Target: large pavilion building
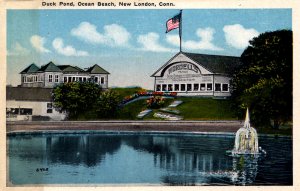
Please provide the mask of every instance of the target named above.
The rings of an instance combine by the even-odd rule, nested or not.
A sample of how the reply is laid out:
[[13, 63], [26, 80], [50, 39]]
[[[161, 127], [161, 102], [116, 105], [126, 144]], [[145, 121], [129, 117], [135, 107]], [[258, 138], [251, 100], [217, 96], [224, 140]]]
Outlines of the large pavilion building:
[[189, 53], [183, 52], [179, 52], [154, 73], [150, 76], [155, 78], [154, 85], [154, 91], [163, 92], [176, 92], [178, 96], [197, 96], [216, 97], [225, 98], [230, 96], [230, 83], [231, 75], [236, 67], [240, 64], [240, 57], [212, 55]]

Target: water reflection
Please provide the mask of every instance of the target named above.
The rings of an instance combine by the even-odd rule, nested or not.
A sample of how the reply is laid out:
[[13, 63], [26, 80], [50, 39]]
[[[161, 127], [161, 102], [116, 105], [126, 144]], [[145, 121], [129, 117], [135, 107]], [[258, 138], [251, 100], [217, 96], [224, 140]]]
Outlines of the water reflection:
[[[151, 183], [169, 185], [191, 185], [206, 184], [225, 185], [230, 184], [245, 185], [262, 183], [261, 179], [266, 177], [258, 173], [260, 169], [265, 171], [270, 170], [264, 173], [270, 176], [268, 182], [272, 179], [277, 180], [274, 173], [269, 173], [274, 169], [268, 169], [264, 168], [264, 162], [252, 156], [231, 157], [226, 155], [225, 151], [233, 147], [233, 138], [196, 136], [134, 135], [96, 135], [72, 135], [26, 136], [15, 136], [9, 137], [8, 148], [8, 152], [10, 163], [10, 180], [15, 184], [46, 183]], [[45, 166], [49, 167], [50, 171], [35, 179], [42, 174], [36, 175], [32, 172], [35, 167], [42, 167]], [[281, 181], [284, 184], [290, 183], [292, 178], [291, 167], [284, 163], [291, 170], [286, 170], [287, 177]], [[19, 175], [19, 173], [28, 173], [33, 175], [26, 178], [26, 174]], [[57, 176], [63, 176], [63, 179], [58, 179]], [[280, 162], [284, 162], [281, 158]], [[287, 161], [291, 160], [289, 157]], [[282, 169], [275, 169], [281, 171]]]
[[48, 158], [54, 163], [61, 163], [65, 164], [78, 165], [82, 163], [89, 167], [95, 166], [99, 164], [104, 159], [106, 154], [112, 154], [116, 152], [120, 148], [121, 142], [120, 137], [95, 136], [79, 136], [77, 137], [54, 137], [56, 138], [47, 137], [47, 148], [49, 147], [50, 149], [46, 151]]

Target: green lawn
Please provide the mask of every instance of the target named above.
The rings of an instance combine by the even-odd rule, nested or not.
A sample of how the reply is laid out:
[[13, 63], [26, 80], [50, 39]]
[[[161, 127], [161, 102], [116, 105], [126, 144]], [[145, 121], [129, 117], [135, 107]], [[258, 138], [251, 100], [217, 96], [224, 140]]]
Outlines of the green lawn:
[[145, 90], [139, 87], [133, 87], [131, 88], [112, 88], [111, 90], [115, 91], [119, 94], [122, 99], [126, 97], [127, 96], [132, 95], [140, 91], [145, 91]]
[[[132, 120], [138, 119], [137, 116], [140, 112], [146, 109], [148, 109], [146, 103], [146, 99], [141, 99], [126, 105], [120, 110], [119, 117], [117, 118], [121, 119], [125, 119]], [[158, 111], [158, 109], [154, 109], [153, 112], [144, 118], [146, 120], [153, 120], [158, 119], [153, 117], [154, 112]], [[169, 105], [175, 99], [169, 98], [171, 99], [165, 99], [165, 103], [164, 105], [165, 107]]]
[[120, 119], [129, 120], [134, 120], [138, 118], [136, 117], [142, 110], [146, 109], [146, 100], [139, 100], [137, 101], [136, 101], [126, 105], [122, 108], [120, 110], [118, 118]]
[[184, 102], [182, 104], [177, 107], [177, 108], [181, 113], [185, 120], [236, 120], [237, 118], [235, 115], [233, 110], [231, 110], [230, 105], [230, 100], [223, 100], [208, 98], [186, 97], [179, 97], [181, 98], [177, 98], [177, 100], [181, 100]]
[[[209, 98], [183, 97], [179, 97], [175, 99], [165, 99], [165, 107], [171, 104], [175, 100], [181, 100], [184, 102], [175, 109], [180, 111], [180, 115], [184, 117], [184, 120], [233, 120], [237, 119], [233, 112], [230, 108], [230, 100], [218, 100]], [[146, 100], [139, 100], [129, 104], [123, 107], [120, 112], [120, 119], [137, 119], [136, 117], [141, 110], [147, 109], [146, 104]], [[153, 111], [151, 114], [145, 117], [144, 120], [156, 120], [158, 119], [153, 117], [153, 114], [158, 111], [158, 109]]]
[[[180, 111], [180, 115], [184, 117], [184, 120], [236, 120], [237, 118], [234, 113], [234, 112], [230, 107], [230, 100], [222, 100], [209, 98], [191, 97], [178, 97], [174, 100], [182, 100], [184, 102], [175, 109]], [[146, 105], [146, 101], [144, 98], [143, 100], [139, 100], [129, 104], [125, 106], [119, 111], [119, 115], [116, 119], [125, 119], [132, 120], [137, 119], [136, 116], [143, 110], [147, 109]], [[120, 96], [123, 100], [127, 96], [132, 95], [138, 92], [143, 91], [147, 91], [139, 87], [134, 87], [130, 88], [112, 88], [112, 90], [116, 91]], [[154, 110], [151, 114], [145, 117], [144, 120], [156, 120], [158, 119], [153, 117], [154, 112], [156, 112], [159, 110]], [[169, 105], [174, 99], [166, 99], [165, 107]]]

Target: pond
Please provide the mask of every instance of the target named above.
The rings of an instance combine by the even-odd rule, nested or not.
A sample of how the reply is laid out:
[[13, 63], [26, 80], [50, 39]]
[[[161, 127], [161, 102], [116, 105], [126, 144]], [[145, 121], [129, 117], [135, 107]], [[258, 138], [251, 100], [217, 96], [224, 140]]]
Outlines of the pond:
[[266, 137], [259, 137], [259, 145], [267, 152], [267, 156], [256, 158], [250, 156], [234, 157], [226, 155], [226, 150], [232, 149], [234, 145], [234, 136], [211, 135], [136, 133], [94, 133], [92, 134], [54, 134], [12, 135], [7, 137], [8, 184], [13, 186], [35, 184], [52, 184], [121, 185], [293, 185], [293, 179], [292, 142], [291, 138], [281, 137], [274, 138]]

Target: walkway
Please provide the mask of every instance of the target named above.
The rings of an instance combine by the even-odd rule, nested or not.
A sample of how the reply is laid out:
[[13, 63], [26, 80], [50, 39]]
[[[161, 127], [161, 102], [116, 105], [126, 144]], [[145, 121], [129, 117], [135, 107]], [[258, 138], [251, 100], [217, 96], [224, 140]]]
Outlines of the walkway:
[[116, 131], [159, 131], [182, 132], [230, 132], [234, 133], [243, 125], [243, 121], [123, 121], [118, 121], [52, 121], [38, 122], [34, 121], [28, 122], [7, 122], [7, 132], [23, 132], [46, 131], [60, 131], [62, 132], [72, 130], [70, 131], [87, 130]]

